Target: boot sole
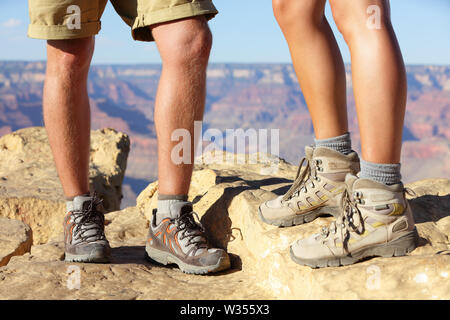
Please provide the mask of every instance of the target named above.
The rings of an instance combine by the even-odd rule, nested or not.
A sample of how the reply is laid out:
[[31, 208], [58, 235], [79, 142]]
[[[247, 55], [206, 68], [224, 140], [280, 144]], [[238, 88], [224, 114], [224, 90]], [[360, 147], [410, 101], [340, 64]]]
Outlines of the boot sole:
[[63, 261], [70, 262], [91, 263], [109, 263], [110, 261], [109, 257], [108, 256], [100, 255], [94, 255], [90, 254], [78, 255], [67, 253], [65, 253], [65, 260]]
[[315, 269], [315, 268], [336, 267], [350, 265], [369, 257], [383, 257], [404, 256], [414, 250], [417, 246], [419, 237], [416, 228], [414, 230], [401, 237], [386, 243], [373, 246], [368, 248], [364, 248], [357, 251], [346, 256], [336, 257], [332, 259], [320, 259], [314, 260], [302, 259], [294, 255], [291, 246], [290, 251], [291, 259], [298, 264], [308, 266]]
[[258, 215], [261, 220], [267, 224], [268, 224], [280, 227], [288, 227], [292, 226], [299, 225], [310, 222], [321, 216], [331, 215], [337, 218], [340, 213], [340, 207], [330, 207], [324, 206], [326, 207], [319, 208], [310, 212], [293, 216], [288, 218], [269, 220], [263, 217], [262, 213], [260, 208], [258, 208]]
[[207, 266], [197, 266], [188, 264], [184, 262], [174, 255], [172, 253], [156, 249], [146, 245], [146, 258], [151, 261], [155, 261], [158, 263], [163, 265], [176, 264], [181, 271], [188, 274], [204, 275], [205, 274], [223, 271], [230, 268], [230, 261], [228, 255], [225, 257], [221, 257], [215, 265]]

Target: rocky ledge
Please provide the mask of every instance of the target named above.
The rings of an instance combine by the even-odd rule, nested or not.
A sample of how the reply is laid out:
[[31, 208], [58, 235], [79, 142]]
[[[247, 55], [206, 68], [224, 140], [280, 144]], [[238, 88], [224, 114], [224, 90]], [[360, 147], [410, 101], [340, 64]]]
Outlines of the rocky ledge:
[[[265, 164], [248, 164], [247, 160], [238, 156], [235, 163], [206, 165], [197, 166], [193, 176], [189, 197], [193, 201], [202, 223], [208, 231], [208, 238], [213, 245], [227, 249], [232, 258], [232, 269], [216, 275], [206, 276], [185, 275], [175, 268], [157, 265], [144, 259], [144, 246], [151, 209], [156, 205], [157, 182], [152, 183], [138, 196], [137, 206], [106, 214], [106, 233], [113, 247], [111, 264], [86, 264], [66, 263], [62, 261], [64, 252], [61, 234], [51, 238], [45, 243], [32, 245], [30, 252], [12, 257], [7, 265], [0, 268], [0, 299], [247, 299], [450, 299], [450, 245], [448, 237], [450, 233], [450, 179], [434, 179], [419, 181], [408, 186], [417, 194], [410, 199], [421, 239], [420, 246], [408, 256], [391, 258], [374, 258], [346, 267], [319, 269], [299, 266], [290, 260], [288, 250], [290, 244], [297, 238], [310, 235], [331, 222], [332, 218], [320, 218], [309, 224], [288, 228], [279, 228], [262, 223], [257, 216], [257, 208], [260, 202], [271, 198], [286, 191], [296, 172], [296, 167], [276, 158]], [[78, 286], [73, 286], [73, 278], [77, 273], [79, 281]], [[18, 237], [22, 236], [25, 230], [18, 230]], [[43, 220], [50, 215], [42, 215]]]
[[[41, 127], [30, 127], [0, 137], [0, 216], [23, 221], [30, 226], [33, 232], [34, 244], [45, 243], [50, 238], [60, 233], [62, 218], [65, 212], [65, 201], [54, 163], [45, 129]], [[93, 130], [91, 138], [90, 179], [91, 189], [96, 191], [103, 200], [104, 207], [109, 211], [119, 210], [122, 196], [122, 183], [125, 171], [130, 144], [128, 136], [112, 129]]]

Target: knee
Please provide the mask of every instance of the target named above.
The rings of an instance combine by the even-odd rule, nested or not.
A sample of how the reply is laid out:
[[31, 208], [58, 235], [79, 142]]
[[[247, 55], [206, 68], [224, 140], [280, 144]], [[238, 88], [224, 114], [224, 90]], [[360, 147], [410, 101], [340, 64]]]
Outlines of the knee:
[[88, 72], [94, 49], [94, 41], [93, 36], [89, 38], [65, 40], [48, 40], [48, 63], [53, 65], [60, 69], [77, 72], [78, 73]]
[[160, 50], [163, 62], [163, 64], [178, 67], [186, 67], [190, 66], [201, 67], [206, 67], [208, 63], [209, 58], [212, 45], [212, 34], [206, 22], [203, 24], [197, 25], [184, 31], [179, 33], [174, 39], [170, 40], [171, 42], [168, 47], [172, 48], [172, 50]]
[[350, 21], [352, 15], [349, 8], [342, 3], [342, 1], [330, 1], [330, 5], [332, 9], [332, 13], [336, 26], [338, 30], [343, 36], [346, 41], [349, 36], [355, 25], [355, 21]]
[[278, 23], [282, 29], [290, 26], [294, 24], [296, 28], [299, 24], [308, 24], [321, 21], [323, 14], [323, 8], [324, 4], [322, 0], [273, 0], [272, 4], [274, 15]]
[[352, 37], [359, 34], [364, 34], [374, 29], [380, 29], [388, 27], [390, 23], [389, 12], [389, 8], [382, 1], [376, 5], [367, 6], [363, 4], [364, 0], [357, 5], [352, 1], [330, 0], [330, 4], [332, 11], [334, 21], [339, 31], [347, 42], [351, 40]]
[[207, 24], [197, 29], [197, 31], [188, 37], [187, 41], [184, 48], [185, 52], [185, 57], [183, 58], [189, 61], [198, 61], [203, 64], [208, 62], [212, 45], [212, 34]]

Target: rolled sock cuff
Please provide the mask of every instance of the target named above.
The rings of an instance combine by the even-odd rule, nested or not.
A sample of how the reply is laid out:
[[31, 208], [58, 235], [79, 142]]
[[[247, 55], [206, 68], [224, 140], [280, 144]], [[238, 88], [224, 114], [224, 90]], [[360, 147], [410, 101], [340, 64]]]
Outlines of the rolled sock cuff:
[[187, 195], [186, 195], [182, 197], [181, 196], [176, 198], [183, 198], [181, 199], [162, 199], [158, 196], [156, 216], [156, 224], [159, 224], [163, 219], [168, 218], [174, 219], [180, 216], [181, 209], [184, 205], [191, 204], [187, 201]]
[[317, 147], [326, 147], [344, 154], [349, 154], [352, 150], [350, 133], [348, 133], [348, 132], [343, 135], [325, 139], [314, 139], [316, 148]]
[[188, 195], [168, 195], [158, 194], [158, 200], [174, 200], [187, 201], [188, 197]]
[[68, 199], [70, 199], [69, 197], [66, 197], [66, 207], [66, 212], [79, 211], [83, 210], [83, 203], [86, 201], [90, 201], [94, 198], [90, 196], [90, 192], [85, 194], [80, 195], [73, 197], [72, 196], [71, 200], [67, 200]]
[[384, 184], [389, 185], [400, 183], [402, 178], [401, 173], [401, 163], [395, 164], [381, 164], [365, 161], [361, 159], [360, 162], [361, 170], [360, 174], [360, 178], [366, 179], [370, 179]]

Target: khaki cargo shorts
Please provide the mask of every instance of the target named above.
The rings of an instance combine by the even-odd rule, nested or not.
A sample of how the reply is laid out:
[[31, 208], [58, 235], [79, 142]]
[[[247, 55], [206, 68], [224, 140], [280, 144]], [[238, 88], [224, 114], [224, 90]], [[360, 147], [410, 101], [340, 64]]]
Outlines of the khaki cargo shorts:
[[[29, 0], [29, 8], [30, 22], [27, 35], [32, 38], [52, 40], [81, 38], [97, 34], [101, 28], [100, 20], [108, 0]], [[133, 40], [150, 41], [154, 40], [149, 27], [155, 24], [203, 15], [210, 19], [218, 13], [211, 0], [110, 0], [116, 11], [127, 24], [131, 27]]]

